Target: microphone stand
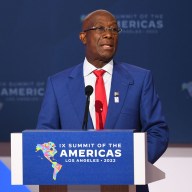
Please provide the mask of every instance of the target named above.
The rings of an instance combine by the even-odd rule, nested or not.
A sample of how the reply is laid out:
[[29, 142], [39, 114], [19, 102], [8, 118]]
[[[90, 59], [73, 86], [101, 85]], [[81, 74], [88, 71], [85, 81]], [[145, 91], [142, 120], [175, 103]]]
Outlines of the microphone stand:
[[82, 128], [82, 130], [86, 130], [85, 131], [87, 130], [88, 116], [89, 109], [90, 99], [90, 95], [87, 95], [86, 104], [85, 108], [84, 117]]

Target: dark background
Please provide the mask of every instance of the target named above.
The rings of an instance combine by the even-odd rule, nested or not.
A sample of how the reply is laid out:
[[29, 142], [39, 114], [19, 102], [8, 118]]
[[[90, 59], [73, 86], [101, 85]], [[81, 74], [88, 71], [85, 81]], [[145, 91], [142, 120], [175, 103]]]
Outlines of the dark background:
[[149, 69], [152, 71], [157, 89], [162, 102], [164, 111], [170, 130], [170, 137], [171, 143], [192, 143], [192, 50], [191, 46], [192, 40], [191, 36], [192, 30], [190, 18], [192, 18], [191, 6], [191, 2], [188, 0], [183, 1], [179, 0], [159, 1], [147, 0], [104, 0], [72, 0], [68, 1], [60, 0], [0, 0], [0, 142], [9, 141], [11, 132], [21, 132], [22, 130], [35, 128], [42, 100], [46, 82], [48, 76], [79, 63], [84, 60], [84, 48], [79, 39], [79, 33], [81, 30], [81, 20], [88, 13], [96, 9], [106, 9], [112, 12], [116, 16], [123, 31], [120, 35], [118, 51], [115, 59]]

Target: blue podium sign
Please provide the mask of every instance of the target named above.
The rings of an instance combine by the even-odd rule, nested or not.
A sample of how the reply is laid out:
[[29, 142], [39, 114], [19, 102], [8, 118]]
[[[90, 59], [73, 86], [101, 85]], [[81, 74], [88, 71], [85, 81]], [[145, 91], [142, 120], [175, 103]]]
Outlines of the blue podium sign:
[[32, 185], [44, 185], [48, 184], [57, 185], [61, 184], [76, 185], [98, 185], [102, 184], [111, 185], [125, 185], [134, 184], [134, 165], [133, 142], [133, 131], [125, 130], [121, 131], [50, 131], [24, 131], [22, 135], [23, 139], [23, 184]]

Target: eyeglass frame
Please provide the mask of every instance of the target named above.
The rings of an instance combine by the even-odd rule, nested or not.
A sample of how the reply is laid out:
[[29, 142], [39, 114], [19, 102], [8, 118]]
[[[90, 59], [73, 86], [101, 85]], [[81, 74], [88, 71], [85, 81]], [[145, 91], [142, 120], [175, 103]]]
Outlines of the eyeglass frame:
[[[93, 30], [97, 31], [95, 30], [102, 30], [98, 32], [101, 33], [101, 34], [105, 32], [106, 32], [106, 30], [111, 32], [111, 33], [116, 35], [120, 33], [122, 30], [121, 28], [117, 27], [118, 28], [113, 27], [109, 27], [99, 26], [98, 27], [94, 26], [92, 27], [87, 29], [82, 32], [87, 32]], [[116, 29], [118, 30], [115, 30]]]

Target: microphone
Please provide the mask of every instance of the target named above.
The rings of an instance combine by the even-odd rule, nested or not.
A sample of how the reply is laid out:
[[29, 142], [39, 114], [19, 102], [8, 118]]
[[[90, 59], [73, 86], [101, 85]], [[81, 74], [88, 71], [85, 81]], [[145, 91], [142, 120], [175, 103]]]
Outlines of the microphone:
[[85, 95], [86, 95], [90, 97], [90, 96], [93, 92], [93, 87], [91, 85], [87, 85], [85, 88]]
[[82, 130], [87, 130], [88, 115], [89, 109], [90, 100], [90, 96], [93, 92], [93, 87], [91, 85], [87, 85], [85, 88], [85, 95], [87, 96], [86, 103], [85, 107], [84, 118], [82, 126]]

